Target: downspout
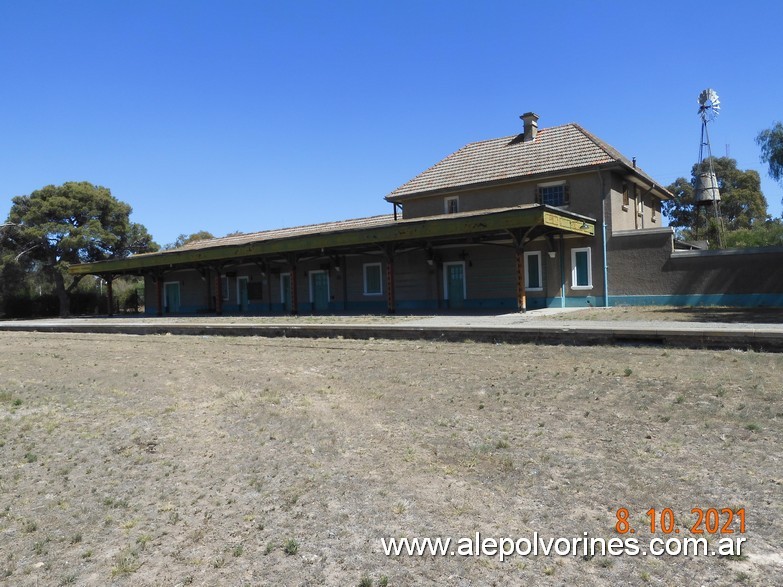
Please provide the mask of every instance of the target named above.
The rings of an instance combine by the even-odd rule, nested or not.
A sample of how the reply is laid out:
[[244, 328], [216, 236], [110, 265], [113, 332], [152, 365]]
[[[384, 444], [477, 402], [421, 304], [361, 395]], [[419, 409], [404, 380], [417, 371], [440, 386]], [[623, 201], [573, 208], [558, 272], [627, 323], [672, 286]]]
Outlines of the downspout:
[[598, 173], [601, 184], [601, 192], [602, 236], [603, 271], [604, 308], [609, 308], [608, 272], [606, 220], [606, 189], [603, 174], [599, 168]]

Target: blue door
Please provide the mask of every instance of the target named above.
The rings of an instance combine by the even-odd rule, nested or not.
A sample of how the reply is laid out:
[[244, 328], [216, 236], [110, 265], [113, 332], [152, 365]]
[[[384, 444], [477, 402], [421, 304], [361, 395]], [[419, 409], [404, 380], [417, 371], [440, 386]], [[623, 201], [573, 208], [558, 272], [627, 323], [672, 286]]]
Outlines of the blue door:
[[179, 312], [180, 306], [180, 286], [178, 282], [165, 283], [164, 292], [165, 299], [164, 302], [165, 312], [171, 314], [175, 314]]
[[248, 293], [248, 277], [240, 277], [237, 279], [238, 297], [238, 302], [240, 307], [240, 311], [244, 313], [248, 311], [249, 302]]
[[454, 263], [444, 265], [445, 273], [445, 279], [446, 285], [445, 290], [448, 308], [453, 309], [459, 309], [464, 307], [465, 295], [465, 284], [464, 263]]
[[325, 271], [314, 271], [310, 273], [311, 283], [311, 299], [313, 306], [313, 311], [318, 312], [327, 312], [329, 309], [329, 292], [328, 273]]

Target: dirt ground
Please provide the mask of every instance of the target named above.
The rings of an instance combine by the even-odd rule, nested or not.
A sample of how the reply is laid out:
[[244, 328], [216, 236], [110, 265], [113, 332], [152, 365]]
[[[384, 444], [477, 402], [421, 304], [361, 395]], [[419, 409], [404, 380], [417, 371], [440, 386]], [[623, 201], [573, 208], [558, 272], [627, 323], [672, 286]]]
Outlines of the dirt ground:
[[770, 324], [776, 324], [783, 323], [783, 308], [747, 308], [707, 306], [703, 307], [645, 306], [618, 306], [609, 308], [589, 308], [583, 310], [548, 316], [545, 319], [568, 320], [601, 320], [624, 321], [670, 321], [693, 322], [739, 323]]
[[[20, 333], [1, 332], [0, 351], [0, 585], [14, 585], [508, 586], [513, 585], [783, 585], [783, 398], [783, 355], [733, 351], [700, 351], [626, 347], [577, 347], [462, 343]], [[512, 556], [501, 562], [494, 556], [385, 556], [381, 538], [446, 537], [542, 538], [616, 537], [617, 510], [625, 506], [639, 541], [676, 535], [650, 534], [647, 510], [671, 508], [682, 536], [690, 536], [693, 508], [746, 509], [746, 541], [742, 556]]]

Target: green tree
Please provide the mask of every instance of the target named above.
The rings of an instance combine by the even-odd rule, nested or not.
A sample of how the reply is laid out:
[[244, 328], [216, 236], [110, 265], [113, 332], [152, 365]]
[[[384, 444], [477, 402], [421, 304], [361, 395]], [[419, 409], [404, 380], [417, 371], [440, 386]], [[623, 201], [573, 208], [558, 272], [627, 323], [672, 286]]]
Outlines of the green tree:
[[757, 144], [761, 147], [761, 161], [768, 164], [770, 177], [783, 184], [783, 124], [776, 122], [773, 127], [760, 132], [756, 139]]
[[666, 188], [675, 196], [672, 200], [664, 200], [662, 203], [662, 212], [668, 217], [670, 226], [680, 229], [690, 229], [695, 226], [696, 219], [695, 198], [695, 190], [692, 181], [680, 176], [670, 185]]
[[[761, 190], [760, 177], [756, 170], [738, 170], [736, 160], [726, 157], [712, 158], [713, 168], [717, 178], [721, 199], [720, 206], [722, 230], [731, 231], [742, 229], [749, 229], [767, 220], [767, 202]], [[680, 229], [684, 237], [693, 239], [696, 235], [697, 208], [695, 199], [698, 179], [700, 174], [709, 170], [709, 161], [705, 160], [701, 165], [696, 164], [692, 167], [690, 180], [680, 177], [666, 189], [674, 193], [674, 199], [663, 203], [663, 210], [669, 219], [670, 225]], [[709, 220], [707, 232], [712, 242], [716, 241], [718, 225], [714, 220]]]
[[203, 230], [188, 235], [184, 234], [180, 234], [174, 242], [166, 244], [162, 247], [164, 250], [168, 250], [178, 248], [192, 242], [211, 239], [215, 238], [214, 235], [207, 231]]
[[747, 229], [740, 229], [727, 233], [725, 237], [725, 246], [731, 248], [749, 248], [756, 247], [783, 246], [783, 221], [777, 218], [768, 220], [766, 222], [756, 224], [753, 228]]
[[130, 221], [131, 206], [112, 197], [109, 189], [86, 182], [67, 182], [60, 186], [49, 185], [28, 195], [14, 197], [2, 238], [3, 256], [42, 272], [51, 280], [57, 293], [61, 317], [70, 314], [70, 294], [82, 278], [69, 276], [67, 269], [73, 263], [92, 262], [125, 257], [135, 253], [154, 251], [158, 249], [144, 226]]

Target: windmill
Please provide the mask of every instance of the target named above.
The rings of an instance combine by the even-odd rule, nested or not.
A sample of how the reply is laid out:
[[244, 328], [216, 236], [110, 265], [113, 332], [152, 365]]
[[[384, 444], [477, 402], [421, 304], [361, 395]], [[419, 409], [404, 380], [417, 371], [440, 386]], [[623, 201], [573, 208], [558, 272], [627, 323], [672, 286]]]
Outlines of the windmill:
[[[703, 215], [704, 237], [708, 234], [709, 216], [709, 209], [711, 208], [717, 227], [718, 246], [722, 249], [722, 223], [720, 213], [720, 197], [718, 181], [714, 171], [711, 147], [708, 131], [708, 123], [713, 122], [719, 113], [720, 109], [720, 101], [716, 92], [712, 89], [705, 89], [700, 93], [698, 98], [699, 108], [698, 113], [702, 121], [701, 130], [701, 140], [699, 152], [698, 167], [700, 171], [697, 181], [695, 196], [695, 201], [697, 214], [696, 219], [696, 229], [698, 233]], [[705, 154], [707, 163], [707, 170], [704, 169]]]

